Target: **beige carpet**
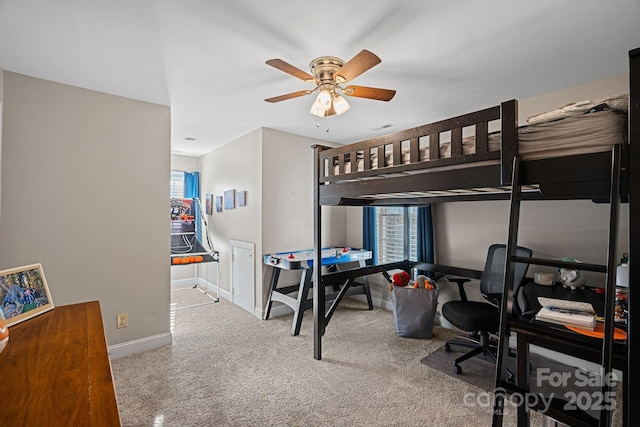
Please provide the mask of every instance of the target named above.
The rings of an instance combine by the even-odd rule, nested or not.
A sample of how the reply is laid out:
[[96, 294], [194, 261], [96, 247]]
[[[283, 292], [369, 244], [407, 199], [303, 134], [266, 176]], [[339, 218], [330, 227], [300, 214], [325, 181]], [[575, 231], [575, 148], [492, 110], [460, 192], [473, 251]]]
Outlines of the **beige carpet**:
[[[431, 341], [396, 337], [391, 313], [382, 309], [367, 310], [365, 304], [346, 300], [336, 312], [323, 338], [323, 360], [313, 359], [313, 335], [311, 311], [306, 312], [300, 336], [290, 336], [292, 314], [262, 321], [224, 299], [219, 302], [175, 311], [174, 345], [113, 361], [113, 371], [123, 424], [127, 426], [472, 426], [491, 426], [492, 405], [486, 391], [420, 363], [421, 359], [437, 350], [450, 335], [447, 330], [437, 327]], [[504, 426], [514, 425], [514, 410], [509, 407]], [[542, 425], [541, 417], [535, 417], [532, 425]]]
[[215, 303], [214, 298], [205, 291], [200, 288], [195, 288], [191, 286], [174, 287], [171, 292], [171, 310], [181, 310], [187, 308], [191, 308], [196, 306]]

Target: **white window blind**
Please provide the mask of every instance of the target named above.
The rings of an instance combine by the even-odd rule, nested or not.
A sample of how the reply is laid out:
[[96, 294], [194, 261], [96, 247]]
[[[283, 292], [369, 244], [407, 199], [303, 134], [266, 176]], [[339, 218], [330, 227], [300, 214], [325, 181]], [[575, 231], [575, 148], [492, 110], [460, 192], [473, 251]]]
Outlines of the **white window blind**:
[[376, 212], [377, 254], [379, 263], [386, 263], [408, 259], [415, 260], [417, 252], [417, 208], [413, 207], [377, 207]]
[[170, 198], [183, 198], [184, 194], [184, 171], [171, 170], [170, 193]]

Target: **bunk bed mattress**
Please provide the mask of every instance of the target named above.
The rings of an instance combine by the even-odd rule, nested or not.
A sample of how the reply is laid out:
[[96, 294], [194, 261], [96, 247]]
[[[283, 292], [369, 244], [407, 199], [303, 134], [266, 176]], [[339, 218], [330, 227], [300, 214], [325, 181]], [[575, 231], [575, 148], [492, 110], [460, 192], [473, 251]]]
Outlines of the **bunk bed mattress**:
[[623, 143], [626, 137], [626, 116], [614, 110], [605, 110], [597, 112], [567, 117], [562, 119], [545, 122], [519, 128], [519, 153], [523, 159], [528, 160], [569, 156], [601, 152], [610, 150], [613, 145]]
[[[618, 111], [610, 109], [585, 114], [568, 116], [560, 119], [554, 119], [519, 128], [519, 153], [524, 160], [534, 160], [548, 158], [569, 156], [607, 151], [614, 145], [625, 141], [626, 129], [626, 116]], [[393, 166], [392, 152], [389, 148], [385, 153], [384, 165], [380, 165], [376, 151], [372, 152], [370, 156], [372, 169]], [[467, 137], [462, 140], [462, 155], [475, 154], [475, 144], [474, 137]], [[488, 143], [489, 151], [499, 151], [501, 144], [500, 132], [494, 132], [489, 135]], [[451, 149], [449, 141], [440, 142], [440, 158], [451, 158]], [[429, 161], [429, 146], [421, 141], [419, 161]], [[402, 149], [402, 164], [410, 164], [408, 147]], [[356, 171], [362, 171], [364, 166], [362, 154], [358, 153]], [[346, 161], [344, 167], [344, 173], [348, 174], [352, 172], [351, 161]], [[334, 164], [334, 174], [338, 175], [338, 166]]]

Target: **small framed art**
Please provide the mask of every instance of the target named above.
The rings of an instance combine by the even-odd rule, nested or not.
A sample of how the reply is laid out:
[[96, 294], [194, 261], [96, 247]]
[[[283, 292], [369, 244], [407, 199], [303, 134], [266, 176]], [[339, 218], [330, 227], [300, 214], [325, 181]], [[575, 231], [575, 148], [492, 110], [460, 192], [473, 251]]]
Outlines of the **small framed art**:
[[246, 206], [247, 200], [247, 191], [240, 191], [236, 192], [236, 203], [237, 207], [241, 207]]
[[207, 194], [206, 197], [206, 214], [208, 215], [212, 215], [213, 211], [213, 194]]
[[235, 207], [235, 189], [230, 189], [232, 190], [228, 190], [224, 191], [224, 209], [227, 210], [234, 209]]
[[216, 196], [215, 199], [215, 208], [216, 212], [222, 212], [223, 201], [223, 197], [221, 196]]
[[54, 308], [54, 306], [42, 268], [41, 263], [0, 271], [0, 301], [2, 301], [2, 308], [5, 319], [5, 323], [8, 327], [48, 311]]

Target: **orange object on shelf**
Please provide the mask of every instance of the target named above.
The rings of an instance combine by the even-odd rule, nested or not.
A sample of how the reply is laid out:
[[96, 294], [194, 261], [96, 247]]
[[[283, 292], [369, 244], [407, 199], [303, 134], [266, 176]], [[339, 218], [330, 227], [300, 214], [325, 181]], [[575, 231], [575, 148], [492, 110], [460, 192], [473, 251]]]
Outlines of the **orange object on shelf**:
[[[575, 332], [588, 336], [598, 338], [604, 338], [604, 323], [598, 322], [594, 330], [580, 328], [572, 326], [564, 325], [569, 329]], [[627, 333], [623, 330], [614, 326], [614, 340], [627, 340]]]
[[182, 263], [182, 259], [178, 257], [176, 257], [172, 259], [172, 263], [175, 264], [180, 264]]
[[203, 256], [199, 255], [197, 256], [195, 256], [194, 261], [197, 262], [203, 262], [204, 259]]

